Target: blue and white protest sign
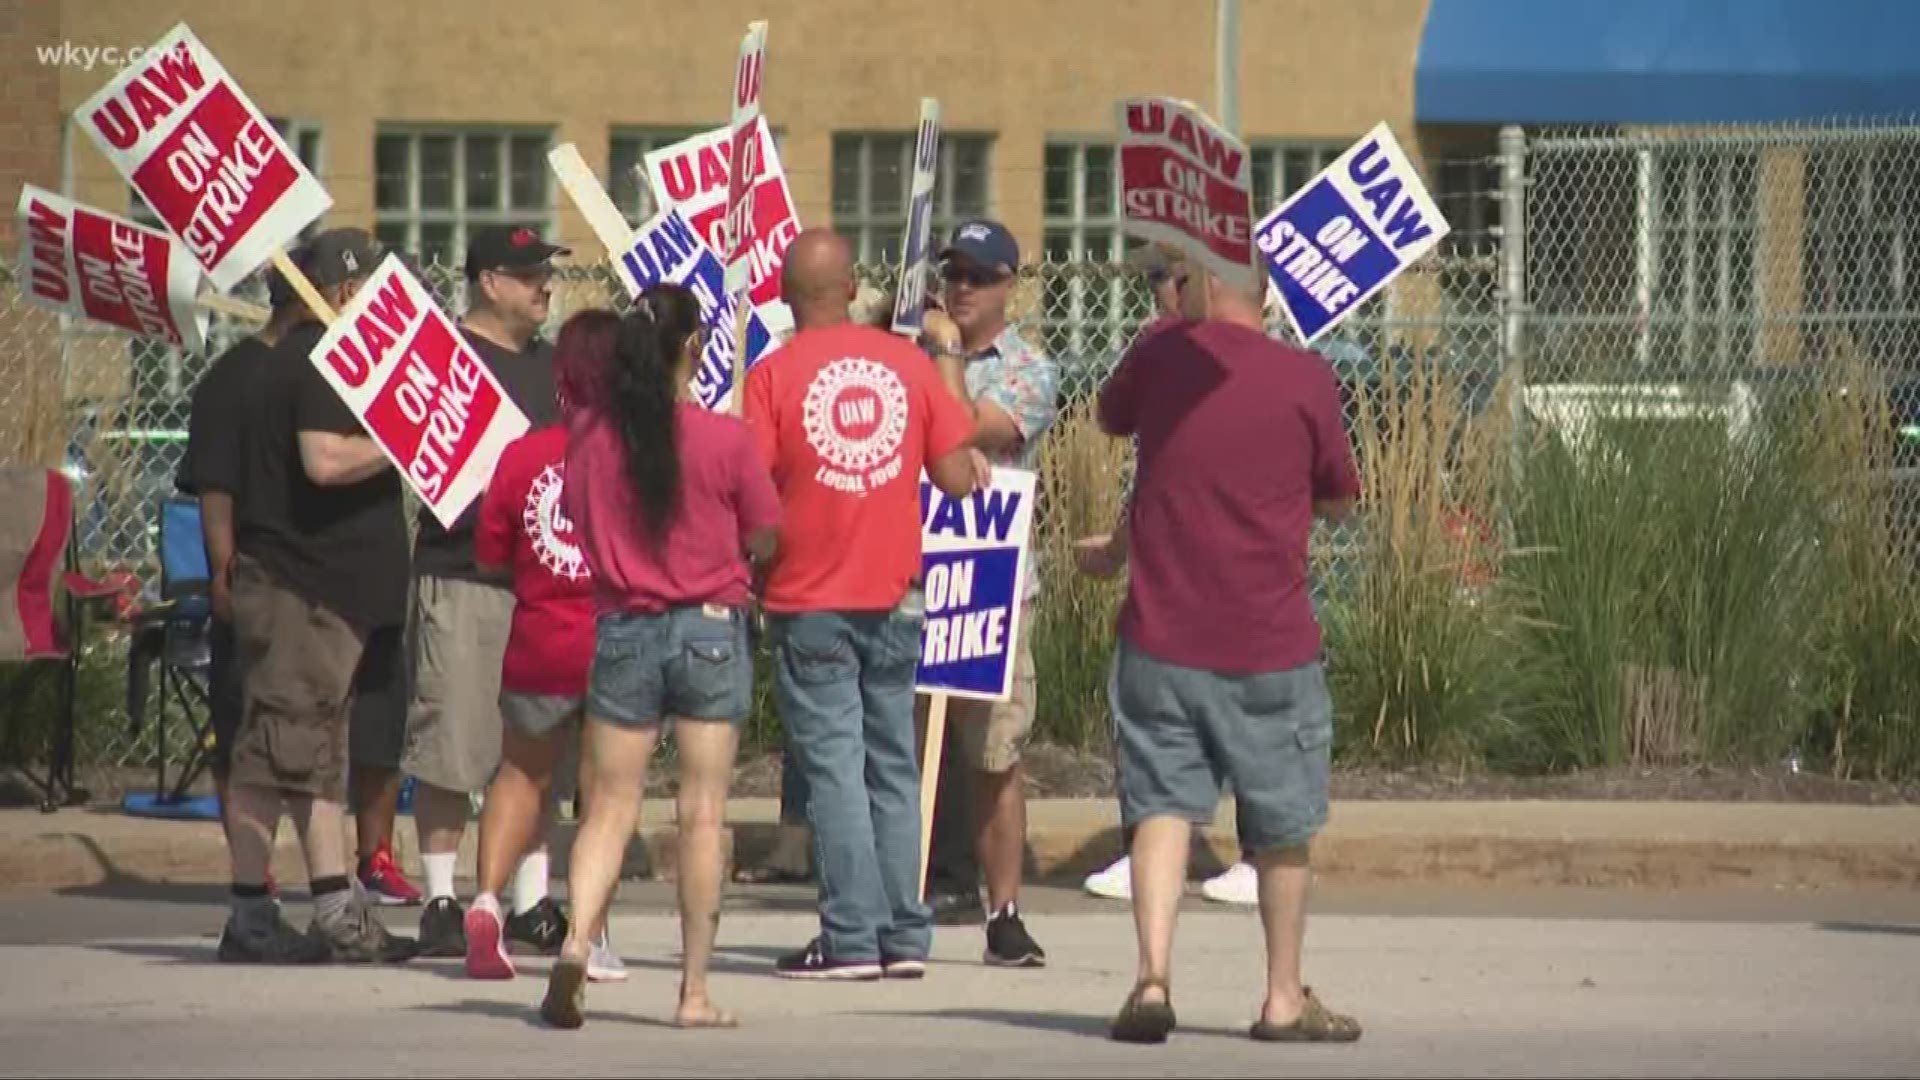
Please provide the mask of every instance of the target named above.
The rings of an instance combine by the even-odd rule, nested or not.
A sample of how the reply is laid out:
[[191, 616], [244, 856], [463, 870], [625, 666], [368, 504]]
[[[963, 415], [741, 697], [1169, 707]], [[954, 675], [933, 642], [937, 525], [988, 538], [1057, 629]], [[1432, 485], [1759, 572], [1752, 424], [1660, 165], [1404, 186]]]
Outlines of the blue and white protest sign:
[[1309, 344], [1332, 328], [1440, 242], [1451, 229], [1384, 121], [1257, 225], [1254, 240], [1298, 339]]
[[[734, 371], [735, 297], [725, 289], [725, 269], [718, 254], [705, 243], [677, 209], [664, 210], [640, 228], [627, 249], [617, 260], [618, 271], [631, 297], [637, 298], [645, 288], [665, 281], [689, 288], [700, 301], [703, 323], [710, 332], [692, 383], [699, 402], [710, 410], [724, 410], [730, 398]], [[759, 361], [775, 343], [764, 312], [755, 309], [748, 321], [748, 366]]]
[[918, 339], [922, 328], [930, 267], [928, 257], [932, 235], [933, 196], [937, 173], [940, 132], [940, 109], [936, 99], [923, 97], [916, 144], [908, 210], [908, 218], [902, 246], [900, 280], [891, 327], [894, 332]]
[[921, 483], [923, 565], [926, 617], [916, 688], [921, 692], [984, 700], [1006, 700], [1011, 693], [1017, 642], [1026, 629], [1020, 622], [1028, 565], [1036, 476], [1030, 471], [994, 469], [991, 487], [960, 499], [948, 497], [923, 476]]

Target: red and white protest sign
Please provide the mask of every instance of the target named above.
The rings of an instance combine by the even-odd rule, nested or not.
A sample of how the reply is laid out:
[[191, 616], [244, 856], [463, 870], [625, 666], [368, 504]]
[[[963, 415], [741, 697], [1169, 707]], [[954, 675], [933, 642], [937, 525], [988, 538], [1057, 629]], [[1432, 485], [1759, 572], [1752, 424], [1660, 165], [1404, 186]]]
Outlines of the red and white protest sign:
[[202, 275], [187, 251], [170, 235], [88, 207], [27, 184], [18, 205], [18, 228], [22, 246], [20, 276], [32, 301], [75, 317], [105, 323], [190, 352], [204, 352], [209, 315], [194, 305]]
[[309, 357], [440, 522], [450, 528], [490, 481], [502, 450], [529, 429], [529, 423], [454, 323], [435, 303], [429, 290], [408, 272], [397, 257], [390, 255], [339, 314]]
[[727, 292], [738, 295], [750, 286], [756, 178], [759, 174], [757, 124], [761, 117], [760, 99], [763, 82], [767, 28], [765, 21], [752, 23], [743, 39], [734, 82], [729, 140], [729, 178], [724, 218], [728, 245], [721, 249], [725, 255]]
[[[728, 252], [723, 234], [730, 180], [731, 128], [721, 127], [648, 154], [645, 160], [655, 196], [664, 207], [677, 208], [705, 242], [716, 252]], [[756, 309], [779, 303], [779, 275], [786, 251], [801, 230], [792, 194], [764, 115], [754, 121], [760, 170], [754, 189], [750, 255], [750, 296]]]
[[214, 56], [183, 23], [77, 110], [77, 117], [92, 140], [193, 255], [216, 289], [224, 293], [267, 261], [331, 206], [331, 198]]
[[1143, 240], [1174, 245], [1223, 279], [1251, 288], [1259, 279], [1252, 241], [1250, 154], [1245, 144], [1218, 126], [1193, 104], [1168, 98], [1143, 98], [1121, 102], [1123, 231]]

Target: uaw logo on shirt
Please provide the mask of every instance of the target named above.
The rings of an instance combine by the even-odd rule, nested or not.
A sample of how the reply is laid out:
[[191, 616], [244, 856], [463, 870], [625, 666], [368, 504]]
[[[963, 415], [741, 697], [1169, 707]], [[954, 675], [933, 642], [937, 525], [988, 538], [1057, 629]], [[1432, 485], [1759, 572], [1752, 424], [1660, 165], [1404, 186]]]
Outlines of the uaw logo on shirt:
[[902, 477], [904, 462], [901, 452], [909, 421], [907, 389], [898, 374], [882, 363], [860, 358], [845, 358], [828, 363], [814, 376], [804, 400], [803, 420], [808, 442], [821, 460], [814, 479], [826, 487], [856, 495], [864, 495]]
[[559, 466], [549, 464], [531, 485], [523, 512], [523, 529], [539, 561], [553, 576], [569, 581], [581, 581], [591, 576], [582, 551], [571, 539], [576, 529], [562, 511], [563, 474]]

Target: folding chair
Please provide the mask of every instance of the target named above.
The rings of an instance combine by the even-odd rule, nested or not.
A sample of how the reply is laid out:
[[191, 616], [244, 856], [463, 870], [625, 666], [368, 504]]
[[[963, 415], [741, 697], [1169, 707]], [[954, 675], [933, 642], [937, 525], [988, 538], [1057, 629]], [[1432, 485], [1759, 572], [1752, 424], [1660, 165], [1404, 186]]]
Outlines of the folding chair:
[[[61, 471], [29, 466], [0, 466], [0, 505], [8, 508], [0, 517], [0, 662], [59, 665], [58, 703], [44, 779], [23, 766], [20, 770], [41, 792], [43, 812], [87, 802], [90, 793], [76, 786], [74, 745], [80, 642], [84, 639], [87, 617], [96, 602], [117, 595], [122, 589], [81, 576], [73, 543], [75, 516], [72, 482]], [[16, 680], [6, 716], [24, 717], [29, 680]]]
[[[127, 707], [130, 723], [136, 733], [147, 720], [150, 706], [156, 710], [152, 718], [156, 757], [156, 785], [151, 792], [130, 792], [122, 802], [127, 813], [144, 816], [218, 818], [217, 800], [188, 798], [187, 791], [207, 767], [212, 750], [211, 727], [212, 606], [210, 565], [203, 538], [199, 502], [186, 496], [164, 498], [159, 509], [159, 601], [141, 612], [129, 658]], [[168, 728], [176, 722], [186, 725], [189, 749], [171, 788], [168, 784]], [[158, 666], [157, 690], [150, 674]]]

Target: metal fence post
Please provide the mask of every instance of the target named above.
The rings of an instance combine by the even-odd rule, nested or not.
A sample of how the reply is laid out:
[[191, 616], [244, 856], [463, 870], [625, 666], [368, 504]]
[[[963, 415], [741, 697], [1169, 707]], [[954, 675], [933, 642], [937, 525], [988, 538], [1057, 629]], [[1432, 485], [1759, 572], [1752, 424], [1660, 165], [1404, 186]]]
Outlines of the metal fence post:
[[1499, 133], [1500, 187], [1500, 283], [1497, 297], [1502, 316], [1501, 345], [1503, 377], [1508, 379], [1515, 470], [1521, 466], [1526, 416], [1525, 314], [1526, 304], [1526, 252], [1527, 142], [1522, 128], [1508, 124]]

